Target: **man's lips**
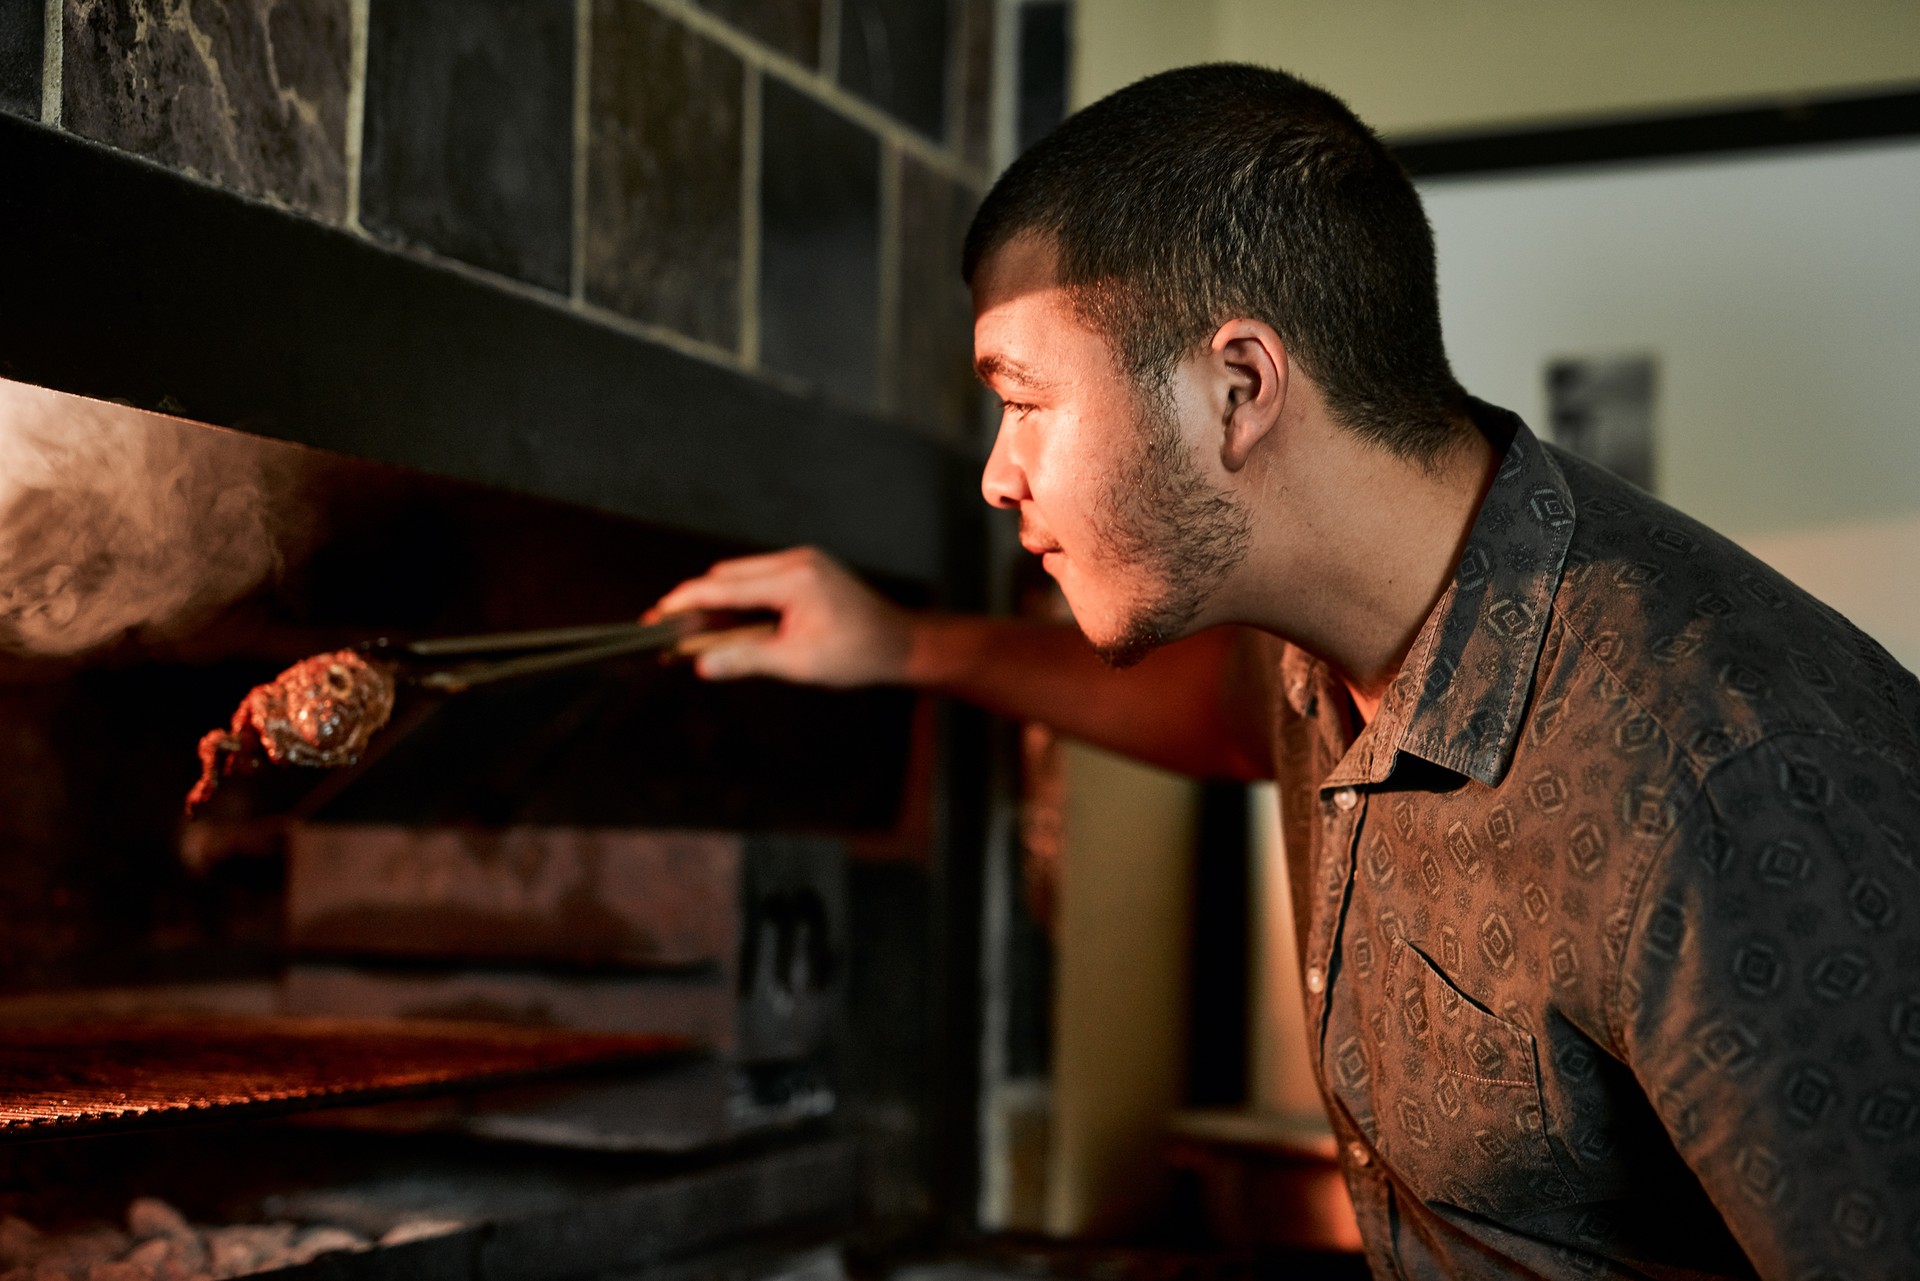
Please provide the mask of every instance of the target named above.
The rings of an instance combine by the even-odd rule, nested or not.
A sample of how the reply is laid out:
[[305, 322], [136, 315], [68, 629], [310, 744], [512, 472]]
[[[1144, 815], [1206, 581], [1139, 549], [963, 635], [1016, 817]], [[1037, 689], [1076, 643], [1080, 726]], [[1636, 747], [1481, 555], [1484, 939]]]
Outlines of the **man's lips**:
[[1062, 550], [1057, 542], [1047, 537], [1038, 529], [1038, 522], [1032, 520], [1023, 509], [1019, 535], [1019, 540], [1024, 549], [1030, 553], [1041, 556]]

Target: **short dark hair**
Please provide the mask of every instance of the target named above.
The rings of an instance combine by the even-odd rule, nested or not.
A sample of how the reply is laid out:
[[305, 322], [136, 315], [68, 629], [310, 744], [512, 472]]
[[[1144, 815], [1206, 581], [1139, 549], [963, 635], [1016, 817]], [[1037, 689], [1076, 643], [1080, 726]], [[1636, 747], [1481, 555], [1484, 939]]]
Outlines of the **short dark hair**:
[[1020, 157], [996, 183], [973, 219], [962, 269], [970, 283], [982, 260], [1023, 232], [1043, 233], [1057, 244], [1060, 277], [1084, 319], [1106, 338], [1122, 365], [1142, 386], [1158, 386], [1226, 320], [1241, 316], [1269, 323], [1323, 391], [1334, 416], [1349, 429], [1406, 457], [1430, 461], [1454, 437], [1465, 398], [1449, 367], [1442, 338], [1432, 232], [1409, 176], [1376, 136], [1336, 96], [1285, 73], [1249, 65], [1213, 64], [1168, 71], [1134, 83], [1074, 114]]

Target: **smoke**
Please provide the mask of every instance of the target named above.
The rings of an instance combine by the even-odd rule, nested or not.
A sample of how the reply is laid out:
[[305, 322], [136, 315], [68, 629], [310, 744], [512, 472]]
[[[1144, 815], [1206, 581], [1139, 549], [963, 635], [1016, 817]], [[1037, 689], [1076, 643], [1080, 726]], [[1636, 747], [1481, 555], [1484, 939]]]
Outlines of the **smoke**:
[[160, 637], [179, 634], [255, 586], [279, 567], [262, 456], [245, 438], [139, 411], [0, 380], [0, 649], [43, 656], [73, 655], [130, 635]]

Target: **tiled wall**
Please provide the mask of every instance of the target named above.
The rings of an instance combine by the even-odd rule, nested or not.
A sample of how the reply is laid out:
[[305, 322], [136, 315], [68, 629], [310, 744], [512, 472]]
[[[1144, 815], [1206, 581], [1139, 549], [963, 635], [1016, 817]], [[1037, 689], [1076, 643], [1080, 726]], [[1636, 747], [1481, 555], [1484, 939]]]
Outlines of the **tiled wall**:
[[372, 239], [477, 269], [645, 335], [968, 445], [977, 434], [978, 402], [968, 368], [970, 319], [957, 268], [959, 242], [985, 179], [995, 0], [0, 0], [0, 106]]

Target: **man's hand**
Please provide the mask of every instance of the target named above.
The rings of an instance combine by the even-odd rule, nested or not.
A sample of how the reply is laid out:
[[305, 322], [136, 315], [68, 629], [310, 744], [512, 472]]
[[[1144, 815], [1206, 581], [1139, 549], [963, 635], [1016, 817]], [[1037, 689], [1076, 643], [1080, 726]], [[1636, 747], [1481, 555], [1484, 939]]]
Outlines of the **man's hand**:
[[696, 669], [703, 678], [717, 680], [765, 676], [801, 683], [845, 687], [907, 681], [913, 629], [909, 615], [874, 592], [828, 555], [813, 548], [796, 549], [720, 562], [703, 575], [674, 587], [649, 612], [648, 618], [695, 609], [759, 609], [777, 611], [781, 618], [774, 635], [753, 635], [714, 645], [697, 656]]
[[668, 592], [647, 617], [698, 609], [771, 610], [781, 615], [777, 630], [749, 629], [698, 654], [695, 668], [704, 678], [720, 680], [759, 676], [827, 686], [898, 684], [965, 699], [1007, 717], [1050, 724], [1066, 734], [1171, 769], [1207, 776], [1253, 779], [1272, 777], [1264, 679], [1237, 629], [1218, 628], [1170, 645], [1125, 672], [1107, 668], [1075, 627], [954, 614], [910, 613], [886, 601], [820, 550], [804, 548], [722, 562]]

